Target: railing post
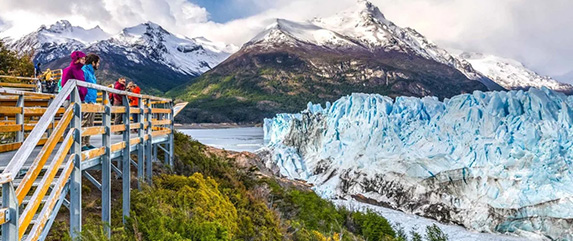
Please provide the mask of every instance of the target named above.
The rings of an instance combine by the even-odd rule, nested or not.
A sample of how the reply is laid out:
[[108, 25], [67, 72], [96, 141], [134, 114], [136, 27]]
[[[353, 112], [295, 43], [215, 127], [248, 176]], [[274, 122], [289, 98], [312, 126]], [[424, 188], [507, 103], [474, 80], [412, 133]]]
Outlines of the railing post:
[[171, 169], [173, 170], [174, 166], [174, 120], [174, 102], [172, 99], [168, 107], [171, 109], [171, 113], [169, 115], [170, 122], [171, 122], [169, 126], [171, 131], [169, 135], [169, 164]]
[[2, 225], [2, 241], [14, 241], [18, 240], [19, 234], [18, 224], [19, 220], [19, 207], [17, 199], [13, 185], [11, 181], [2, 185], [2, 195], [3, 207], [9, 209], [8, 213], [6, 214], [9, 221]]
[[126, 110], [123, 116], [123, 121], [125, 126], [125, 130], [123, 134], [123, 140], [125, 143], [125, 147], [123, 151], [122, 158], [123, 162], [122, 164], [123, 170], [122, 169], [123, 178], [122, 176], [123, 208], [123, 223], [126, 224], [126, 218], [130, 216], [130, 194], [131, 174], [130, 170], [131, 166], [130, 159], [130, 121], [129, 100], [126, 95], [122, 95], [122, 99]]
[[102, 136], [102, 146], [105, 147], [105, 153], [102, 157], [102, 179], [101, 183], [102, 187], [101, 189], [102, 195], [102, 222], [104, 225], [104, 231], [108, 239], [111, 237], [111, 231], [110, 227], [111, 223], [111, 157], [111, 107], [109, 98], [108, 94], [105, 90], [103, 93], [103, 103], [105, 107], [104, 113], [102, 117], [102, 125], [104, 126], [105, 132]]
[[143, 102], [142, 98], [138, 98], [138, 105], [139, 113], [137, 114], [139, 127], [138, 129], [138, 133], [139, 141], [137, 154], [138, 158], [137, 163], [138, 188], [140, 191], [142, 187], [145, 180], [144, 170], [145, 164], [145, 158], [144, 151], [145, 145], [144, 138], [145, 134], [144, 123], [145, 123], [144, 118], [144, 113]]
[[19, 107], [21, 108], [21, 112], [20, 114], [16, 114], [16, 124], [19, 125], [20, 125], [21, 130], [17, 132], [16, 137], [16, 142], [23, 142], [24, 140], [24, 106], [25, 108], [24, 101], [24, 95], [19, 95], [17, 101], [17, 107]]
[[81, 106], [81, 101], [77, 85], [73, 90], [70, 96], [71, 103], [74, 103], [74, 113], [70, 128], [75, 128], [74, 142], [71, 151], [75, 156], [74, 167], [71, 174], [70, 181], [70, 234], [73, 240], [79, 239], [82, 228], [82, 190], [81, 155], [81, 121], [82, 117]]
[[147, 99], [146, 104], [147, 113], [146, 114], [146, 121], [147, 125], [146, 134], [148, 138], [146, 145], [146, 155], [145, 153], [146, 159], [145, 157], [146, 165], [145, 163], [147, 181], [150, 186], [152, 183], [152, 166], [153, 159], [152, 152], [153, 143], [152, 136], [152, 122], [151, 103], [151, 99]]

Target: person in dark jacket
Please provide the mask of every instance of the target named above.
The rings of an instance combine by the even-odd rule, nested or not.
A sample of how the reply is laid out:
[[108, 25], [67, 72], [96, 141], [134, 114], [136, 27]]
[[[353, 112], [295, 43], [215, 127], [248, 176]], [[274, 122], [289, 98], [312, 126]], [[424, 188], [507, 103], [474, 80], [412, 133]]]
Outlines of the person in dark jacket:
[[[126, 79], [122, 77], [116, 81], [114, 85], [114, 89], [122, 91], [126, 91]], [[124, 106], [123, 100], [123, 96], [118, 94], [113, 94], [113, 105], [116, 106]], [[115, 125], [122, 124], [123, 114], [119, 113], [115, 115], [114, 124]], [[115, 134], [119, 134], [121, 133], [117, 133]]]
[[[81, 81], [85, 81], [85, 77], [84, 73], [82, 69], [86, 61], [85, 60], [86, 55], [80, 51], [74, 51], [70, 56], [72, 60], [69, 66], [63, 70], [61, 84], [63, 88], [67, 81], [71, 79], [75, 79]], [[78, 85], [78, 89], [81, 101], [84, 101], [85, 97], [87, 93], [87, 89], [84, 87], [79, 87]], [[69, 95], [68, 98], [69, 100]]]
[[[86, 64], [82, 67], [85, 77], [85, 82], [96, 84], [97, 80], [95, 74], [95, 70], [99, 69], [100, 62], [100, 58], [98, 55], [91, 53], [86, 58]], [[84, 100], [84, 103], [89, 104], [96, 104], [97, 100], [97, 90], [88, 87], [87, 93]], [[85, 112], [82, 119], [82, 127], [89, 127], [94, 126], [95, 113], [91, 113]], [[90, 136], [83, 136], [82, 139], [82, 150], [87, 150], [96, 148], [90, 144]]]

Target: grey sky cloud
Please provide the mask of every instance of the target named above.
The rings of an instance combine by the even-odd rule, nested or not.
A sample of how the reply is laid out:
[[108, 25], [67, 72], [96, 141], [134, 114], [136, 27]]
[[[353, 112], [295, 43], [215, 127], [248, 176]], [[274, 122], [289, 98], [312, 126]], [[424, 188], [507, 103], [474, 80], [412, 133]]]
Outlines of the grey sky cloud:
[[[403, 27], [412, 27], [443, 47], [488, 53], [516, 59], [541, 74], [557, 76], [573, 71], [573, 48], [571, 44], [573, 40], [573, 0], [482, 0], [478, 1], [460, 0], [371, 0], [375, 5], [379, 6], [388, 19]], [[213, 40], [241, 45], [254, 36], [275, 18], [284, 18], [297, 21], [303, 21], [318, 16], [325, 16], [333, 14], [355, 4], [357, 0], [236, 0], [229, 6], [242, 6], [235, 11], [244, 11], [258, 9], [259, 13], [245, 18], [238, 19], [221, 24], [209, 21], [207, 10], [186, 0], [53, 0], [49, 1], [35, 0], [1, 0], [0, 5], [0, 21], [14, 26], [11, 30], [30, 32], [42, 24], [50, 24], [60, 19], [69, 19], [73, 24], [91, 28], [98, 24], [107, 31], [114, 33], [119, 31], [123, 28], [147, 21], [152, 21], [164, 26], [167, 30], [190, 37], [203, 36]]]

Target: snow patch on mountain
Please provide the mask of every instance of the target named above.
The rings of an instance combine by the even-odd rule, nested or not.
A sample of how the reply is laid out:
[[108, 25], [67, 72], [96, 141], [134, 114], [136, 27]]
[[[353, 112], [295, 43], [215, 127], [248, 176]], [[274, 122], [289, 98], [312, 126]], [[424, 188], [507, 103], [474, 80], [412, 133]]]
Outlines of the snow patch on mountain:
[[22, 54], [27, 53], [33, 53], [34, 59], [38, 62], [46, 63], [67, 56], [74, 50], [80, 50], [84, 48], [88, 45], [96, 41], [108, 38], [110, 35], [105, 32], [98, 26], [91, 29], [86, 29], [76, 26], [72, 26], [67, 20], [61, 20], [47, 27], [43, 25], [36, 31], [16, 40], [7, 38], [7, 46], [11, 49], [15, 50]]
[[[124, 54], [132, 61], [138, 63], [144, 62], [150, 60], [167, 66], [173, 70], [185, 74], [197, 76], [209, 70], [227, 58], [231, 54], [223, 50], [213, 51], [218, 46], [214, 43], [210, 43], [208, 48], [189, 38], [176, 36], [170, 33], [157, 24], [151, 22], [147, 22], [136, 26], [124, 29], [121, 33], [107, 40], [100, 41], [90, 49], [106, 52], [111, 52]], [[206, 39], [201, 42], [208, 43]]]
[[291, 46], [295, 46], [302, 43], [337, 49], [357, 49], [371, 51], [383, 50], [387, 51], [396, 51], [420, 56], [456, 68], [465, 75], [468, 79], [482, 81], [489, 89], [501, 90], [502, 88], [473, 69], [469, 63], [450, 54], [445, 50], [439, 47], [411, 28], [402, 28], [385, 18], [379, 8], [364, 0], [358, 0], [358, 4], [353, 8], [330, 17], [318, 18], [305, 22], [297, 22], [279, 19], [272, 24], [245, 45], [247, 48], [256, 46], [266, 48], [270, 48], [284, 44]]
[[531, 87], [540, 88], [544, 86], [551, 89], [569, 93], [573, 93], [573, 85], [562, 83], [548, 76], [542, 76], [527, 68], [520, 62], [510, 59], [496, 56], [470, 52], [465, 52], [459, 51], [459, 57], [471, 63], [474, 68], [507, 89], [526, 89]]
[[573, 172], [573, 98], [552, 90], [531, 88], [527, 91], [481, 92], [460, 95], [441, 101], [434, 97], [399, 97], [395, 100], [381, 95], [355, 94], [342, 98], [325, 108], [310, 103], [306, 111], [298, 114], [282, 114], [264, 121], [265, 139], [271, 154], [267, 166], [285, 176], [305, 180], [315, 185], [315, 191], [324, 197], [350, 199], [355, 195], [361, 195], [384, 206], [450, 223], [458, 224], [480, 232], [518, 233], [527, 232], [545, 235], [554, 239], [573, 240]]
[[269, 26], [245, 45], [253, 45], [257, 44], [265, 46], [284, 46], [282, 45], [296, 46], [300, 43], [303, 43], [328, 47], [334, 48], [345, 47], [345, 46], [350, 47], [356, 44], [337, 33], [320, 27], [308, 22], [296, 22], [283, 19], [276, 19], [274, 23]]
[[167, 31], [157, 24], [149, 22], [125, 29], [117, 35], [111, 35], [103, 31], [99, 26], [89, 29], [71, 25], [68, 21], [62, 20], [48, 27], [42, 26], [36, 31], [16, 40], [8, 39], [8, 47], [22, 54], [33, 52], [35, 62], [47, 63], [67, 57], [74, 50], [101, 51], [108, 54], [125, 55], [128, 60], [137, 64], [141, 64], [150, 61], [164, 65], [174, 71], [188, 75], [197, 76], [209, 70], [221, 62], [237, 50], [237, 46], [213, 42], [203, 38], [192, 39], [175, 35]]

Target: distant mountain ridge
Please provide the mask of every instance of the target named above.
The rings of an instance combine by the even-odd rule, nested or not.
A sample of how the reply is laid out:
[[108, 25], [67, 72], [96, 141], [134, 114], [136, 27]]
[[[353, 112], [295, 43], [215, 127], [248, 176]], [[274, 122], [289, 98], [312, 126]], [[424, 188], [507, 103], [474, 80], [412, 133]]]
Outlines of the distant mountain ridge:
[[161, 93], [186, 82], [212, 68], [229, 56], [235, 47], [229, 45], [214, 43], [204, 38], [191, 39], [174, 35], [155, 23], [149, 22], [127, 28], [116, 35], [105, 33], [101, 28], [97, 27], [87, 30], [81, 27], [73, 26], [66, 20], [62, 20], [48, 27], [42, 26], [36, 31], [16, 40], [8, 39], [8, 47], [23, 53], [34, 52], [34, 61], [42, 63], [47, 67], [56, 68], [65, 67], [69, 62], [69, 54], [75, 50], [82, 50], [99, 54], [103, 59], [102, 63], [104, 68], [97, 75], [109, 82], [121, 76], [125, 76], [144, 86], [155, 93]]
[[572, 85], [560, 82], [548, 76], [542, 76], [527, 68], [521, 63], [511, 59], [485, 54], [459, 51], [459, 57], [469, 62], [476, 69], [506, 89], [528, 89], [532, 87], [539, 88], [545, 87], [568, 94], [573, 94], [573, 87]]

